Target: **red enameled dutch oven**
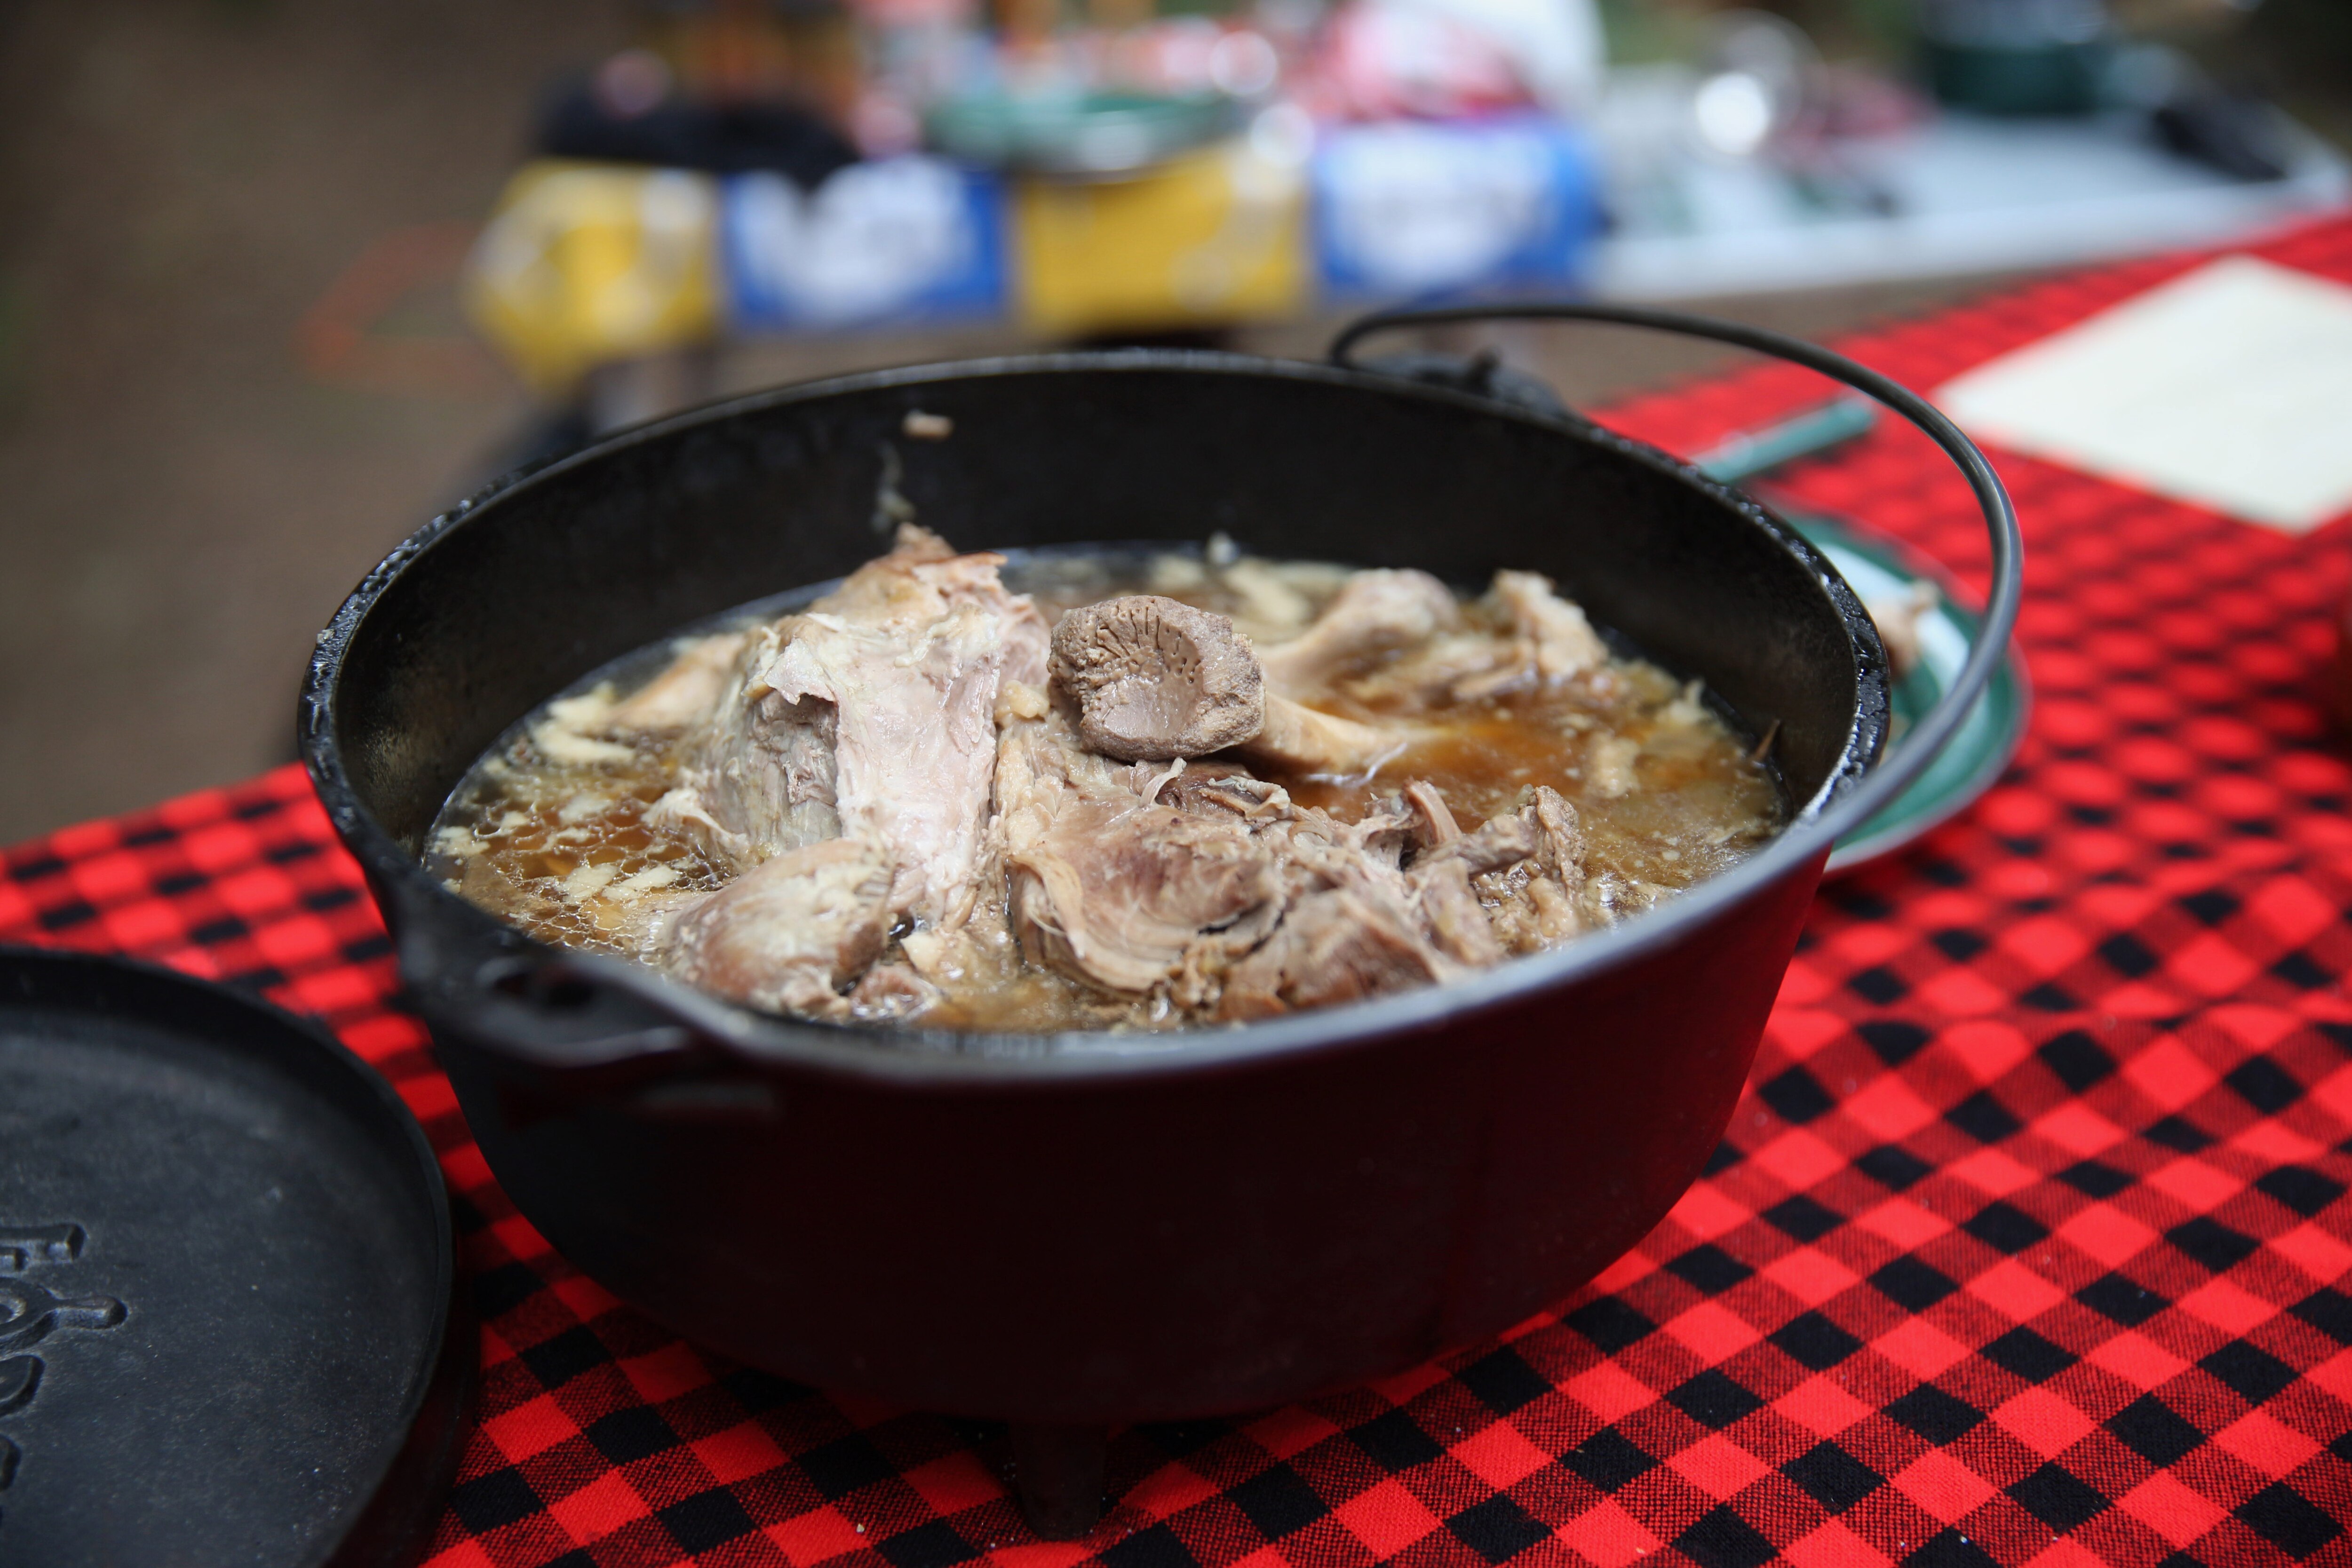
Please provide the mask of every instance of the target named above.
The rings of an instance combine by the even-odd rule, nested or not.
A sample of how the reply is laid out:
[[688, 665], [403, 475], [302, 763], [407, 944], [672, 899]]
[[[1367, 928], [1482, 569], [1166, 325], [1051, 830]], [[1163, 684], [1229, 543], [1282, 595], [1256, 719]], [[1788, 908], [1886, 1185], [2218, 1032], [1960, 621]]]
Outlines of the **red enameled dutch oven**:
[[[1142, 349], [1049, 355], [867, 374], [746, 397], [634, 429], [489, 489], [424, 527], [371, 574], [320, 637], [300, 707], [305, 759], [395, 939], [401, 970], [491, 1168], [525, 1215], [585, 1273], [688, 1338], [771, 1372], [940, 1412], [1011, 1419], [1032, 1521], [1055, 1534], [1082, 1530], [1097, 1507], [1101, 1431], [1113, 1424], [1234, 1413], [1379, 1376], [1504, 1328], [1576, 1289], [1648, 1232], [1694, 1180], [1727, 1123], [1829, 848], [1927, 763], [2004, 653], [2020, 589], [2014, 512], [1982, 454], [1922, 400], [1846, 359], [1759, 331], [1652, 310], [1568, 305], [1401, 313], [1360, 322], [1325, 364]], [[559, 952], [463, 902], [419, 868], [423, 837], [452, 786], [515, 720], [607, 660], [745, 601], [839, 576], [875, 552], [877, 479], [888, 461], [922, 520], [962, 548], [1028, 549], [1109, 541], [1192, 544], [1220, 530], [1263, 555], [1420, 568], [1467, 585], [1507, 566], [1549, 574], [1613, 636], [1708, 689], [1749, 735], [1769, 731], [1794, 812], [1788, 831], [1739, 868], [1619, 927], [1450, 985], [1244, 1027], [1167, 1037], [992, 1037], [840, 1029], [750, 1012], [624, 963]], [[1958, 464], [1984, 510], [1993, 551], [1984, 638], [1946, 700], [1876, 766], [1888, 713], [1885, 651], [1854, 595], [1819, 554], [1762, 506], [1660, 452], [1569, 416], [1354, 365], [1345, 351], [1367, 331], [1504, 313], [1658, 326], [1782, 355], [1871, 394], [1921, 427]], [[950, 416], [950, 439], [905, 440], [913, 410]]]

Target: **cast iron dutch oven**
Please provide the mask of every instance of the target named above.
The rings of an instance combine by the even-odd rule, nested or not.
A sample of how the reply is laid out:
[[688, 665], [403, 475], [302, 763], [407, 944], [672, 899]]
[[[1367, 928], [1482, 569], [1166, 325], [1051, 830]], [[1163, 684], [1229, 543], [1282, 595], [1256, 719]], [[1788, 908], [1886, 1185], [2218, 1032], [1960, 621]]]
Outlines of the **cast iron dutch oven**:
[[[488, 490], [423, 528], [369, 575], [321, 636], [302, 700], [303, 749], [317, 788], [394, 933], [401, 969], [492, 1170], [520, 1209], [578, 1268], [683, 1334], [760, 1368], [925, 1409], [1013, 1420], [1034, 1520], [1058, 1532], [1091, 1517], [1088, 1429], [1260, 1407], [1384, 1374], [1505, 1327], [1574, 1289], [1649, 1231], [1695, 1178], [1727, 1124], [1830, 846], [1925, 765], [2005, 650], [2018, 593], [2015, 518], [1982, 455], [1920, 399], [1826, 351], [1745, 328], [1628, 308], [1546, 305], [1509, 312], [1663, 326], [1786, 356], [1874, 395], [1925, 428], [1961, 467], [1991, 527], [1994, 574], [1985, 635], [1954, 695], [1874, 771], [1888, 711], [1884, 649], [1853, 594], [1818, 554], [1760, 505], [1661, 453], [1567, 416], [1353, 366], [1345, 350], [1364, 331], [1496, 311], [1400, 313], [1359, 323], [1325, 365], [1201, 353], [1113, 350], [869, 374], [747, 397], [635, 429]], [[467, 768], [520, 716], [609, 659], [749, 599], [838, 576], [877, 552], [877, 484], [887, 463], [923, 521], [964, 549], [1198, 540], [1220, 529], [1262, 554], [1426, 569], [1467, 585], [1505, 566], [1545, 572], [1614, 634], [1716, 694], [1752, 736], [1771, 731], [1795, 821], [1744, 866], [1625, 925], [1452, 985], [1235, 1029], [1147, 1039], [852, 1032], [746, 1011], [619, 963], [557, 952], [466, 904], [419, 869], [423, 835]], [[950, 417], [948, 440], [906, 439], [913, 410]]]

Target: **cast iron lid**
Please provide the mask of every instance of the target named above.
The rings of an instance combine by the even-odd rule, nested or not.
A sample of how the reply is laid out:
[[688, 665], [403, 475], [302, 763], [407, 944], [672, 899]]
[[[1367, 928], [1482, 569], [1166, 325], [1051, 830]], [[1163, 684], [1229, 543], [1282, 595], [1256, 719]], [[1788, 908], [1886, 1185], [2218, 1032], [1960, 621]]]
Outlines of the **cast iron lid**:
[[446, 1193], [424, 1132], [383, 1079], [313, 1026], [226, 988], [120, 959], [0, 946], [0, 1563], [14, 1568], [130, 1564], [397, 1564], [420, 1556], [455, 1468], [475, 1348], [469, 1322], [452, 1322], [454, 1258]]

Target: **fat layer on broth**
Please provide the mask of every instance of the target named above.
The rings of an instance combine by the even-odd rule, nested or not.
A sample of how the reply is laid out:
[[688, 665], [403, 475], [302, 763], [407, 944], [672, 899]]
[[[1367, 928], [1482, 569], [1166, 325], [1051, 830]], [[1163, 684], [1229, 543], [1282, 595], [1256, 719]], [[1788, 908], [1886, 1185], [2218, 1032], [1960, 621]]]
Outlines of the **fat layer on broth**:
[[[640, 960], [754, 1005], [815, 1017], [989, 1030], [1151, 1029], [1234, 1022], [1447, 978], [1600, 928], [1736, 864], [1778, 829], [1786, 813], [1774, 774], [1686, 683], [1594, 642], [1572, 674], [1539, 669], [1529, 628], [1560, 604], [1533, 577], [1423, 606], [1444, 626], [1423, 637], [1332, 638], [1333, 605], [1359, 574], [1340, 565], [1178, 554], [1028, 557], [996, 573], [931, 542], [909, 561], [930, 581], [978, 582], [992, 614], [1054, 626], [1067, 611], [1145, 594], [1226, 617], [1265, 667], [1267, 691], [1396, 741], [1374, 768], [1345, 774], [1237, 752], [1129, 763], [1082, 754], [1066, 689], [1017, 679], [1025, 646], [1000, 658], [982, 733], [933, 770], [983, 791], [967, 907], [890, 864], [890, 849], [805, 841], [853, 837], [858, 823], [794, 829], [788, 858], [695, 813], [729, 792], [714, 773], [709, 711], [680, 727], [622, 722], [632, 708], [688, 711], [701, 689], [736, 678], [717, 700], [782, 710], [740, 671], [800, 636], [836, 636], [820, 599], [806, 623], [746, 612], [730, 628], [631, 654], [519, 723], [452, 794], [429, 838], [426, 867], [461, 896], [546, 942]], [[923, 658], [980, 612], [963, 607], [893, 635]], [[807, 754], [827, 731], [804, 726], [786, 741]], [[974, 700], [944, 665], [948, 704]], [[754, 902], [753, 870], [776, 888], [764, 906]], [[788, 822], [821, 808], [779, 805]]]

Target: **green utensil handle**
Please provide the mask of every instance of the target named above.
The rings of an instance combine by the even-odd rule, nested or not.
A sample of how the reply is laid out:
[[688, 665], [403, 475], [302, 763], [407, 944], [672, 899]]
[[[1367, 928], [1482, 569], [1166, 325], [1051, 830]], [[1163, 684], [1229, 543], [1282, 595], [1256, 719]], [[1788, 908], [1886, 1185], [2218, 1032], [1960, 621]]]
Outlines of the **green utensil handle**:
[[1865, 434], [1876, 422], [1876, 407], [1868, 398], [1851, 394], [1763, 428], [1735, 434], [1688, 460], [1705, 475], [1721, 483], [1737, 485], [1803, 457], [1814, 454]]

